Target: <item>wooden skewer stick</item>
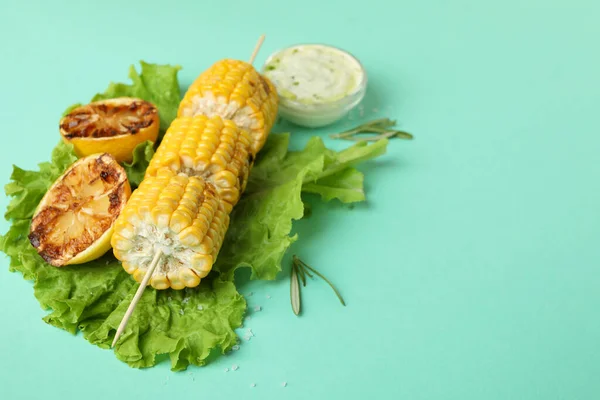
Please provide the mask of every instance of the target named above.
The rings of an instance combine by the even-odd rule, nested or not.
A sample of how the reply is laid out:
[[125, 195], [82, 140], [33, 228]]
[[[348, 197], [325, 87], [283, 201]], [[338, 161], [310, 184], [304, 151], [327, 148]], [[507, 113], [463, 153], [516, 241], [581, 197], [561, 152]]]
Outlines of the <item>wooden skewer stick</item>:
[[146, 288], [149, 281], [154, 271], [160, 260], [162, 254], [162, 250], [157, 250], [151, 263], [131, 302], [117, 330], [113, 341], [111, 347], [114, 347], [119, 338], [123, 332], [143, 293]]
[[256, 57], [265, 39], [265, 35], [264, 34], [260, 36], [256, 44], [249, 61], [250, 64], [253, 64]]

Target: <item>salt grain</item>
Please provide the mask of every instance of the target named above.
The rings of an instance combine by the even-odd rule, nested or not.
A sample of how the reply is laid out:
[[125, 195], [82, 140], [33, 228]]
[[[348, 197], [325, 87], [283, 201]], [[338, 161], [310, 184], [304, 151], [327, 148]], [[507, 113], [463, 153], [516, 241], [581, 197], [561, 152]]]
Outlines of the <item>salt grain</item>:
[[232, 370], [235, 371], [239, 369], [239, 366], [235, 364], [232, 366]]
[[232, 348], [232, 350], [236, 351], [240, 349], [240, 346], [238, 345], [234, 345]]
[[253, 383], [249, 386], [254, 387], [256, 387], [256, 385], [257, 384]]
[[267, 294], [266, 297], [267, 299], [271, 299], [271, 296]]
[[255, 312], [258, 312], [262, 310], [261, 306], [255, 306], [254, 309]]
[[253, 295], [253, 292], [250, 292], [246, 295], [249, 297]]
[[168, 300], [169, 302], [173, 300], [172, 299], [171, 297], [168, 297]]
[[182, 309], [180, 309], [179, 312], [180, 315], [184, 315], [184, 310]]
[[247, 341], [250, 341], [251, 337], [250, 335], [247, 335], [243, 338]]
[[229, 368], [225, 368], [224, 370], [225, 372], [229, 372]]
[[286, 387], [287, 386], [287, 382], [282, 382], [281, 385], [282, 387]]
[[203, 306], [202, 305], [198, 305], [197, 308], [197, 310], [202, 311], [203, 310]]
[[244, 321], [249, 321], [252, 319], [250, 318], [252, 317], [248, 316], [246, 317], [245, 317]]
[[247, 328], [246, 332], [247, 334], [247, 335], [251, 336], [255, 336], [251, 328]]
[[189, 299], [191, 298], [187, 297], [182, 300], [182, 304], [186, 304], [191, 300]]

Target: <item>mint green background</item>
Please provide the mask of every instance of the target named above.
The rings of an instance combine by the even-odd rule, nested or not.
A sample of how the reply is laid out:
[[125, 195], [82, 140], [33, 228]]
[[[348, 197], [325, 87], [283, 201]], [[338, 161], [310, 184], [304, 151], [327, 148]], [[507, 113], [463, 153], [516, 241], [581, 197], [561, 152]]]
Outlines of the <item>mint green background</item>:
[[[597, 399], [600, 395], [600, 208], [599, 117], [600, 95], [600, 3], [591, 0], [419, 1], [228, 1], [101, 1], [96, 5], [62, 1], [2, 2], [0, 6], [0, 117], [2, 132], [0, 175], [6, 182], [13, 163], [30, 168], [47, 157], [58, 139], [57, 122], [66, 105], [87, 100], [111, 81], [124, 81], [129, 65], [140, 60], [180, 64], [182, 85], [222, 57], [248, 58], [258, 34], [268, 34], [258, 60], [259, 66], [273, 50], [300, 42], [322, 42], [349, 49], [363, 62], [371, 79], [363, 119], [389, 115], [417, 137], [413, 142], [393, 141], [386, 156], [361, 168], [366, 174], [368, 202], [351, 209], [336, 203], [317, 205], [311, 218], [296, 225], [301, 238], [293, 250], [328, 275], [341, 289], [349, 305], [343, 309], [322, 281], [311, 282], [304, 293], [305, 314], [299, 319], [291, 313], [287, 275], [274, 282], [243, 283], [241, 292], [253, 292], [248, 304], [264, 307], [247, 323], [257, 335], [237, 353], [183, 373], [171, 373], [167, 362], [147, 371], [132, 370], [108, 352], [44, 323], [30, 283], [8, 271], [5, 257], [0, 272], [0, 396], [4, 399], [206, 398], [289, 399]], [[354, 120], [314, 132], [281, 125], [276, 131], [293, 130], [293, 146], [301, 146], [311, 134], [325, 135], [358, 122]], [[347, 142], [327, 142], [340, 149]], [[239, 371], [223, 372], [236, 363]]]

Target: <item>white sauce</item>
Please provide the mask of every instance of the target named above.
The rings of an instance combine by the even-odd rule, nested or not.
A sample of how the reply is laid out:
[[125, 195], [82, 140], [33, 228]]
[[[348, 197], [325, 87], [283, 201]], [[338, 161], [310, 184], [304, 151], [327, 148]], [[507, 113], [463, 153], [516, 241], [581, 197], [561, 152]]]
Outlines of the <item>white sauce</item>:
[[363, 82], [364, 72], [358, 61], [348, 54], [335, 48], [321, 45], [301, 45], [285, 49], [269, 58], [263, 70], [265, 75], [270, 79], [277, 88], [279, 94], [282, 98], [291, 100], [298, 103], [309, 105], [328, 103], [337, 101], [357, 91]]

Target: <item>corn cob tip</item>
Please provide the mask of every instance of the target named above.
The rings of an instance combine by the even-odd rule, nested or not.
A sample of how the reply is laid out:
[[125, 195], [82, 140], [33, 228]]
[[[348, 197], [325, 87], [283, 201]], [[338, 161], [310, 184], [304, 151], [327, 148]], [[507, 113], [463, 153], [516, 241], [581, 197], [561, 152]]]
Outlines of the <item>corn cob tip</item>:
[[224, 59], [214, 64], [194, 81], [186, 93], [179, 107], [178, 116], [186, 116], [203, 115], [212, 116], [217, 115], [231, 120], [238, 126], [249, 131], [253, 139], [253, 150], [256, 155], [265, 143], [267, 136], [275, 121], [278, 109], [279, 100], [277, 92], [272, 82], [266, 77], [257, 72], [251, 64], [240, 60]]
[[178, 289], [197, 286], [210, 271], [222, 244], [223, 237], [229, 223], [229, 218], [215, 188], [200, 177], [190, 177], [174, 172], [167, 168], [162, 168], [153, 176], [146, 177], [138, 189], [134, 192], [118, 220], [111, 242], [116, 256], [122, 263], [123, 267], [136, 281], [141, 282], [154, 255], [158, 249], [163, 254], [150, 280], [150, 286], [160, 290], [169, 288]]

